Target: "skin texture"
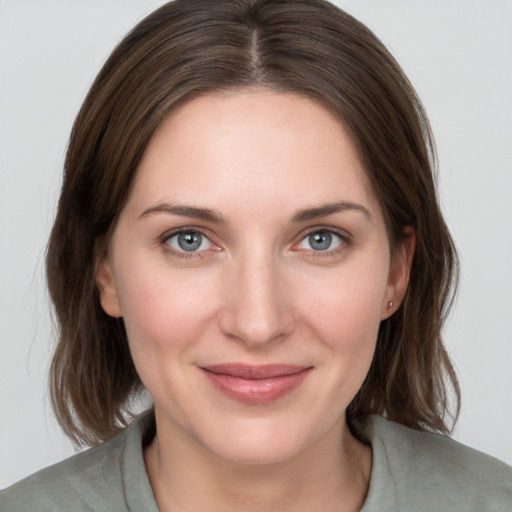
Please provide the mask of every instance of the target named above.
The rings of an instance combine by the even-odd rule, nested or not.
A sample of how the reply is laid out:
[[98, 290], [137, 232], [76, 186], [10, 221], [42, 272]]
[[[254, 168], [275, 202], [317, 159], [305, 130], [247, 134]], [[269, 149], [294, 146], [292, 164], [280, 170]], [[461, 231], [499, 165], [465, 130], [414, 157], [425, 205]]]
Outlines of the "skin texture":
[[[410, 232], [404, 244], [391, 252], [382, 213], [346, 129], [321, 106], [303, 97], [258, 88], [234, 93], [219, 93], [195, 98], [172, 112], [155, 133], [142, 159], [131, 195], [121, 214], [106, 257], [100, 262], [97, 279], [103, 309], [110, 315], [124, 317], [133, 361], [156, 406], [157, 436], [145, 453], [147, 470], [161, 510], [359, 510], [368, 489], [371, 467], [371, 450], [351, 436], [345, 421], [345, 410], [365, 379], [373, 356], [380, 321], [393, 313], [405, 293], [414, 240]], [[212, 385], [201, 367], [226, 363], [302, 365], [311, 369], [300, 385], [284, 396], [265, 404], [248, 404], [227, 396]], [[181, 249], [175, 229], [203, 233], [198, 250], [187, 252]], [[298, 212], [343, 202], [341, 211], [297, 218]], [[310, 232], [331, 232], [331, 242], [327, 250], [317, 250]], [[202, 209], [201, 219], [189, 210], [171, 210], [183, 205]]]

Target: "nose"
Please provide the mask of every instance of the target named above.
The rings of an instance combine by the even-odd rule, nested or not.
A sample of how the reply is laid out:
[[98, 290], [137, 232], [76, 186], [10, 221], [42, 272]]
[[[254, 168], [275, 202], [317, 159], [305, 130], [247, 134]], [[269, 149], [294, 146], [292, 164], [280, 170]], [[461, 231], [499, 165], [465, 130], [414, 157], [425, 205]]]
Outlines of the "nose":
[[231, 338], [235, 338], [242, 342], [250, 349], [256, 350], [282, 340], [293, 330], [295, 322], [291, 298], [284, 282], [283, 276], [278, 263], [270, 256], [252, 254], [233, 263], [229, 271], [229, 275], [224, 284], [225, 293], [222, 310], [219, 317], [220, 327], [224, 334]]

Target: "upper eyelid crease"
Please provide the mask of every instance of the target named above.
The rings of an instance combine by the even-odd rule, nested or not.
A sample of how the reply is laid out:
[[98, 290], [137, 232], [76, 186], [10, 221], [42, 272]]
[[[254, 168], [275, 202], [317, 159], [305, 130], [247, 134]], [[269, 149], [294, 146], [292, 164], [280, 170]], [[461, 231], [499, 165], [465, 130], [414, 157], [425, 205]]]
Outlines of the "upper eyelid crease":
[[[203, 230], [191, 227], [187, 228], [177, 228], [163, 234], [159, 239], [159, 244], [167, 244], [168, 240], [182, 233], [195, 232], [208, 239], [212, 247], [198, 251], [193, 251], [189, 252], [185, 251], [179, 251], [174, 248], [170, 249], [176, 256], [191, 258], [195, 256], [199, 256], [209, 249], [213, 248], [219, 250], [220, 249]], [[296, 244], [298, 245], [310, 235], [319, 232], [328, 232], [334, 235], [340, 239], [341, 245], [346, 246], [350, 246], [352, 243], [352, 236], [345, 231], [337, 228], [322, 226], [317, 226], [317, 227], [309, 229], [301, 235], [301, 237]], [[336, 246], [335, 248], [323, 251], [308, 251], [315, 255], [315, 257], [326, 257], [340, 252], [344, 249]]]
[[184, 233], [196, 233], [204, 238], [208, 239], [208, 241], [214, 245], [212, 241], [210, 236], [201, 229], [194, 228], [190, 228], [184, 227], [186, 228], [176, 228], [162, 234], [159, 238], [160, 242], [165, 242], [171, 238]]
[[[353, 238], [351, 234], [344, 230], [328, 226], [315, 226], [303, 231], [299, 236], [298, 241], [300, 242], [312, 234], [319, 232], [328, 232], [337, 236], [342, 240], [346, 242]], [[158, 239], [162, 243], [173, 237], [182, 233], [186, 233], [195, 232], [206, 238], [213, 244], [210, 236], [201, 229], [190, 227], [183, 227], [179, 228], [175, 228], [162, 234]]]
[[351, 234], [343, 230], [338, 229], [330, 227], [321, 227], [319, 228], [311, 229], [302, 234], [299, 240], [299, 244], [301, 242], [313, 234], [318, 233], [326, 232], [336, 236], [344, 243], [351, 243], [353, 238]]

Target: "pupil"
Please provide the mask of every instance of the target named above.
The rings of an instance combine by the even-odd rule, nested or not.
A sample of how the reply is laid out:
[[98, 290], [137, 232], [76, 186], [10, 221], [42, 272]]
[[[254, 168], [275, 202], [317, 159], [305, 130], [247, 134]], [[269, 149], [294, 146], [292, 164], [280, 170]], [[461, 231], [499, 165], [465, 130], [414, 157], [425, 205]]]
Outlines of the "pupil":
[[316, 250], [321, 250], [319, 251], [325, 250], [329, 248], [331, 244], [332, 238], [331, 234], [327, 232], [319, 232], [312, 234], [309, 238], [311, 247]]
[[178, 244], [182, 250], [189, 252], [193, 251], [199, 248], [201, 244], [201, 234], [193, 232], [191, 233], [181, 233], [178, 237]]

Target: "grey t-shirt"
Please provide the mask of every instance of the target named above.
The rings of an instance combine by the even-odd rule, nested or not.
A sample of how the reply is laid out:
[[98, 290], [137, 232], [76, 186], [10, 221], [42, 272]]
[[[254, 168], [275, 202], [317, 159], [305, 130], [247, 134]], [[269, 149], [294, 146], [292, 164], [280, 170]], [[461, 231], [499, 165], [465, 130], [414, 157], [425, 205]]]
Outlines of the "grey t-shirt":
[[[372, 445], [373, 465], [369, 490], [362, 512], [410, 511], [418, 512], [463, 511], [512, 512], [512, 468], [493, 458], [460, 444], [444, 436], [412, 430], [374, 415], [368, 422], [363, 433]], [[152, 416], [146, 413], [140, 416], [121, 434], [104, 444], [81, 453], [35, 474], [0, 492], [0, 511], [5, 512], [32, 512], [41, 511], [64, 512], [106, 511], [159, 512], [143, 461], [143, 437], [152, 423]]]

